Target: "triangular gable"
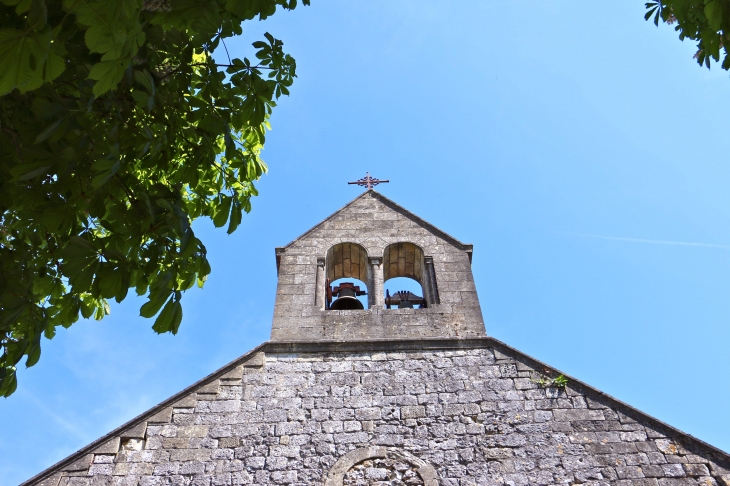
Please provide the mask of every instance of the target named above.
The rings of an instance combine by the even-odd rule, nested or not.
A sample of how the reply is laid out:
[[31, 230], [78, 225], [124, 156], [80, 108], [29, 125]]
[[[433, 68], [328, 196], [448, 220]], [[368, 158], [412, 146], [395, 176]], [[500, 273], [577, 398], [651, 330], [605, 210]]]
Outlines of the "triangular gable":
[[367, 197], [373, 197], [386, 206], [408, 218], [420, 226], [460, 249], [469, 252], [471, 260], [471, 253], [474, 245], [464, 243], [426, 221], [378, 192], [374, 190], [368, 190], [363, 193], [352, 200], [326, 218], [286, 245], [282, 247], [277, 248], [277, 253], [284, 250], [319, 228], [334, 217], [348, 208], [360, 199]]
[[[194, 393], [217, 393], [212, 389], [222, 380], [241, 380], [247, 368], [262, 368], [265, 363], [265, 354], [272, 354], [327, 353], [331, 356], [341, 353], [386, 352], [402, 352], [412, 350], [423, 352], [431, 350], [443, 351], [476, 348], [492, 348], [499, 364], [515, 363], [518, 369], [540, 370], [553, 376], [563, 375], [567, 378], [571, 396], [580, 395], [620, 414], [622, 423], [628, 423], [632, 420], [646, 425], [687, 450], [680, 453], [684, 455], [692, 454], [711, 461], [722, 469], [712, 473], [713, 478], [719, 479], [722, 485], [730, 485], [730, 454], [677, 429], [554, 368], [491, 337], [472, 339], [371, 340], [360, 342], [325, 341], [319, 342], [266, 342], [203, 379], [97, 440], [20, 485], [25, 486], [35, 485], [46, 486], [57, 485], [62, 474], [66, 476], [85, 476], [91, 465], [94, 454], [113, 454], [118, 451], [120, 439], [140, 437], [144, 438], [147, 425], [159, 425], [170, 422], [172, 407], [186, 407], [191, 405], [184, 402]], [[591, 409], [572, 409], [578, 411]], [[682, 484], [698, 484], [694, 482]]]

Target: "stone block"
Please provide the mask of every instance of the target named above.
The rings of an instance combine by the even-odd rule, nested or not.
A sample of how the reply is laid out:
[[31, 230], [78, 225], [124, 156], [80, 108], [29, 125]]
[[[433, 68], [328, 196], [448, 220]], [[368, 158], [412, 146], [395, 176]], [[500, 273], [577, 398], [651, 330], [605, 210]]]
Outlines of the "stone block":
[[615, 468], [617, 474], [620, 479], [628, 479], [643, 478], [644, 474], [641, 467], [636, 466], [619, 466]]
[[709, 467], [711, 472], [713, 476], [719, 476], [730, 475], [730, 467], [727, 466], [730, 465], [730, 458], [723, 461], [723, 465], [717, 463], [717, 459], [719, 458], [711, 457], [709, 463]]
[[243, 365], [239, 365], [226, 373], [220, 376], [220, 379], [228, 384], [232, 382], [240, 382], [242, 377], [243, 371]]
[[683, 466], [687, 475], [690, 476], [710, 476], [710, 472], [705, 464], [693, 463], [695, 464], [684, 464]]
[[631, 482], [632, 486], [658, 486], [658, 482], [657, 479], [653, 478], [636, 478], [631, 480]]
[[659, 478], [658, 481], [659, 486], [697, 486], [697, 481], [693, 479], [689, 478]]
[[178, 438], [202, 437], [206, 437], [208, 433], [208, 427], [203, 425], [192, 425], [186, 426], [177, 427], [176, 433]]
[[116, 454], [119, 450], [120, 444], [120, 440], [118, 436], [114, 438], [110, 439], [99, 446], [92, 451], [95, 454]]
[[714, 476], [717, 480], [719, 486], [730, 486], [730, 474], [722, 474], [724, 475]]
[[621, 432], [620, 435], [622, 441], [632, 442], [645, 441], [647, 437], [646, 433], [642, 430], [636, 430], [638, 431], [625, 432]]
[[676, 454], [678, 451], [676, 444], [670, 439], [656, 439], [655, 442], [659, 451], [665, 454]]
[[171, 405], [175, 408], [194, 408], [197, 402], [196, 393], [191, 394], [186, 396], [182, 398], [176, 402]]
[[87, 471], [91, 465], [93, 460], [93, 454], [87, 454], [70, 463], [62, 468], [62, 471], [66, 472]]
[[369, 407], [355, 410], [355, 418], [358, 420], [379, 420], [381, 417], [381, 409], [378, 407]]
[[557, 421], [590, 421], [605, 420], [605, 418], [602, 410], [582, 409], [557, 409], [553, 411], [554, 419]]
[[220, 380], [217, 379], [203, 385], [197, 389], [197, 393], [202, 394], [218, 394], [220, 387]]
[[34, 483], [38, 486], [58, 486], [60, 481], [62, 477], [61, 473], [56, 473], [54, 474], [39, 481], [40, 482]]
[[665, 476], [670, 477], [682, 477], [686, 475], [685, 471], [681, 464], [664, 464], [660, 466], [663, 470]]
[[401, 419], [411, 419], [422, 418], [426, 417], [425, 406], [403, 406], [400, 411]]
[[659, 465], [643, 465], [641, 467], [643, 474], [647, 477], [651, 477], [656, 478], [665, 476], [664, 471]]
[[92, 464], [89, 469], [88, 475], [92, 476], [103, 475], [107, 476], [111, 476], [114, 469], [114, 464]]
[[119, 462], [114, 465], [113, 476], [124, 476], [132, 478], [136, 476], [152, 475], [154, 471], [154, 464], [141, 462], [130, 463], [126, 462]]
[[[198, 462], [211, 460], [211, 449], [205, 448], [201, 448], [199, 449], [179, 449], [171, 451], [170, 456], [171, 461], [185, 462], [194, 461]], [[185, 474], [184, 472], [180, 471], [181, 473]]]
[[147, 427], [147, 422], [141, 422], [130, 427], [122, 431], [120, 434], [121, 439], [130, 439], [128, 438], [144, 439]]
[[172, 418], [172, 414], [173, 410], [172, 407], [166, 407], [153, 415], [147, 419], [147, 423], [167, 423], [171, 422]]
[[190, 442], [190, 439], [186, 437], [179, 438], [163, 438], [162, 443], [162, 447], [167, 450], [172, 449], [187, 448]]

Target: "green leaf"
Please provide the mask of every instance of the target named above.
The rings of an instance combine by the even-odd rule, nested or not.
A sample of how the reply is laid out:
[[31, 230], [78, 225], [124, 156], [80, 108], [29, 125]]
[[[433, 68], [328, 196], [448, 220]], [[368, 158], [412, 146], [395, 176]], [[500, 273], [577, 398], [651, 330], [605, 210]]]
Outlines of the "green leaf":
[[37, 363], [40, 358], [41, 352], [41, 348], [40, 343], [35, 343], [32, 347], [29, 353], [28, 352], [28, 357], [26, 361], [26, 367], [28, 368], [33, 366]]
[[66, 66], [66, 62], [63, 56], [58, 53], [54, 50], [50, 50], [46, 59], [44, 66], [43, 78], [45, 82], [51, 82], [63, 73]]
[[171, 297], [160, 314], [157, 318], [153, 326], [153, 330], [158, 333], [171, 332], [172, 334], [176, 334], [182, 319], [182, 308], [180, 302], [175, 300]]
[[80, 310], [82, 316], [87, 319], [93, 315], [94, 307], [91, 301], [91, 298], [87, 297], [81, 301]]
[[217, 206], [216, 211], [213, 217], [213, 222], [215, 227], [221, 227], [225, 224], [228, 219], [231, 208], [232, 199], [230, 196], [222, 195], [221, 198], [221, 202]]
[[13, 181], [21, 181], [30, 179], [46, 173], [50, 168], [52, 166], [43, 161], [33, 163], [20, 165], [13, 168], [10, 172], [14, 177]]
[[[92, 179], [91, 183], [92, 187], [97, 188], [101, 187], [113, 177], [117, 172], [121, 164], [121, 160], [117, 160], [113, 161], [103, 161], [108, 163], [109, 168], [98, 174]], [[96, 165], [100, 168], [99, 164]]]
[[135, 290], [138, 296], [144, 295], [147, 291], [149, 284], [146, 275], [140, 271], [136, 277]]
[[134, 70], [134, 77], [135, 81], [142, 85], [147, 91], [149, 95], [154, 95], [155, 91], [155, 86], [153, 78], [147, 70], [142, 71], [138, 70]]
[[226, 234], [230, 234], [234, 232], [240, 224], [242, 220], [242, 206], [237, 200], [233, 200], [231, 211], [229, 226]]
[[93, 92], [94, 96], [98, 97], [110, 90], [115, 89], [123, 77], [126, 67], [125, 63], [118, 60], [110, 60], [106, 61], [102, 61], [94, 65], [89, 74], [88, 79], [98, 80], [94, 85]]
[[96, 277], [102, 297], [107, 298], [111, 298], [113, 297], [122, 290], [122, 272], [119, 270], [111, 270], [113, 271], [104, 272]]
[[3, 376], [2, 382], [0, 384], [0, 396], [8, 397], [14, 393], [17, 388], [17, 378], [14, 369], [11, 374]]
[[133, 97], [139, 107], [145, 107], [148, 105], [150, 98], [149, 94], [139, 90], [135, 90], [131, 92], [131, 96]]
[[159, 298], [154, 300], [151, 300], [141, 306], [140, 311], [140, 316], [150, 318], [154, 316], [158, 313], [160, 309], [165, 303], [169, 294], [165, 294], [163, 298]]
[[41, 142], [45, 140], [53, 134], [63, 120], [59, 119], [51, 124], [47, 127], [36, 137], [35, 142], [37, 143]]
[[125, 33], [117, 33], [116, 36], [114, 31], [103, 25], [94, 25], [87, 30], [85, 36], [85, 42], [91, 52], [102, 53], [106, 53], [113, 50], [115, 54], [120, 53], [126, 37]]
[[47, 10], [46, 5], [44, 0], [31, 0], [31, 5], [29, 6], [28, 23], [33, 29], [39, 29], [46, 25], [47, 21]]
[[182, 258], [186, 259], [192, 256], [194, 252], [198, 249], [199, 241], [194, 235], [192, 228], [188, 227], [183, 233], [180, 243], [180, 254]]
[[4, 327], [10, 324], [16, 320], [30, 305], [26, 302], [21, 302], [8, 310], [6, 315], [2, 316], [0, 320], [0, 324]]
[[69, 247], [76, 248], [86, 253], [94, 253], [94, 254], [98, 251], [94, 243], [85, 238], [81, 236], [72, 236], [69, 240]]
[[[21, 0], [17, 2], [17, 6], [15, 10], [16, 15], [17, 14], [22, 14], [26, 12], [31, 8], [32, 0]], [[16, 3], [11, 4], [16, 6]]]
[[48, 340], [52, 339], [54, 338], [56, 334], [55, 326], [49, 319], [49, 321], [44, 331], [44, 335]]
[[0, 66], [2, 66], [2, 70], [0, 70], [0, 96], [7, 94], [15, 88], [23, 85], [29, 82], [36, 73], [30, 66], [32, 50], [32, 39], [30, 35], [22, 31], [15, 29], [0, 29]]
[[[653, 7], [648, 10], [644, 17], [645, 20], [649, 20], [654, 13], [658, 8], [659, 7]], [[648, 3], [647, 5], [649, 5]]]
[[[96, 275], [97, 266], [91, 262], [89, 265], [84, 267], [77, 272], [72, 274], [69, 271], [69, 282], [75, 292], [84, 292], [89, 291], [92, 285], [94, 276]], [[69, 265], [65, 265], [63, 270], [69, 270]], [[84, 260], [80, 262], [82, 265], [88, 260]]]
[[704, 12], [707, 18], [710, 26], [715, 31], [719, 30], [722, 24], [722, 5], [720, 0], [712, 0], [704, 6]]

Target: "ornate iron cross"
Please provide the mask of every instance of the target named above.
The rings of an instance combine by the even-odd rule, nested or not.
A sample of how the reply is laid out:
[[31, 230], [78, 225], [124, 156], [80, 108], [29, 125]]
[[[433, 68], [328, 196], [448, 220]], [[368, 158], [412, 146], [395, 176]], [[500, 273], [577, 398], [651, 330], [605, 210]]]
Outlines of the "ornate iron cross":
[[366, 187], [367, 190], [371, 190], [375, 186], [381, 183], [389, 183], [389, 180], [380, 180], [376, 178], [372, 178], [369, 174], [367, 171], [365, 177], [353, 182], [348, 182], [348, 184], [354, 184]]

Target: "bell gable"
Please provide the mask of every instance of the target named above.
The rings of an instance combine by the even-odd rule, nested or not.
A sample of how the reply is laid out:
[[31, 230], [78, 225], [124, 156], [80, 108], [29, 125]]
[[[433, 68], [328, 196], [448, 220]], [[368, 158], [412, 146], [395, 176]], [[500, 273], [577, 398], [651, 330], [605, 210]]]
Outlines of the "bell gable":
[[[383, 339], [399, 337], [406, 338], [446, 338], [477, 337], [486, 335], [471, 268], [472, 246], [461, 242], [373, 190], [369, 190], [287, 245], [277, 249], [278, 284], [271, 340], [284, 341]], [[383, 288], [384, 283], [395, 277], [411, 278], [421, 286], [422, 295], [405, 292], [385, 296]], [[367, 308], [354, 301], [357, 297], [350, 286], [331, 285], [340, 279], [351, 279], [362, 285], [367, 296]]]

